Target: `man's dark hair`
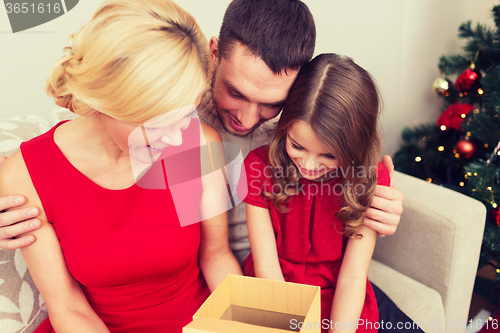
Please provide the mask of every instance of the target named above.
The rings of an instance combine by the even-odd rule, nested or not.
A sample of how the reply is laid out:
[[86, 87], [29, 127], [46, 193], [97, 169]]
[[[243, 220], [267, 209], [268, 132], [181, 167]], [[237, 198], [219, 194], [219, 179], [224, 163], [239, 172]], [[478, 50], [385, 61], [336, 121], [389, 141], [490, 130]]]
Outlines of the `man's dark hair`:
[[302, 1], [296, 0], [233, 0], [226, 10], [219, 36], [219, 57], [228, 58], [235, 43], [240, 42], [244, 45], [256, 56], [260, 57], [276, 75], [289, 68], [297, 70], [306, 64], [312, 57], [314, 51], [316, 36], [315, 26], [313, 17], [308, 8]]

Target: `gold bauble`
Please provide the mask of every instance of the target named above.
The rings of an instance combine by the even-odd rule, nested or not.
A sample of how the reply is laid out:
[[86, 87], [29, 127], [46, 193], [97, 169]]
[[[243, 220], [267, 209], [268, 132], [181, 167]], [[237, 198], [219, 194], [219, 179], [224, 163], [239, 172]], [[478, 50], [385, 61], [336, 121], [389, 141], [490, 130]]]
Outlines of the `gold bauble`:
[[442, 77], [438, 77], [433, 83], [432, 88], [435, 93], [442, 96], [448, 96], [452, 87], [452, 82]]

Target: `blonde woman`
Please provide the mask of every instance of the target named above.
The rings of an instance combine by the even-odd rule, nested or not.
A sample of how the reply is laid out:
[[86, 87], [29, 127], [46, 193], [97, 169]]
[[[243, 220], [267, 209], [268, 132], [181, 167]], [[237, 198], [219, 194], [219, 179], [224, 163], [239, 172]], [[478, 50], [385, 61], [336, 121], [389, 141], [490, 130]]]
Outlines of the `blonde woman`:
[[[201, 133], [198, 123], [185, 119], [193, 110], [207, 84], [208, 61], [206, 40], [193, 18], [173, 2], [166, 0], [108, 0], [101, 5], [89, 23], [72, 36], [64, 57], [54, 64], [46, 88], [57, 104], [83, 116], [75, 120], [60, 123], [48, 132], [22, 145], [20, 150], [5, 162], [0, 171], [0, 195], [20, 193], [27, 197], [26, 205], [38, 206], [43, 227], [33, 232], [38, 241], [22, 250], [28, 268], [48, 307], [50, 320], [41, 325], [36, 332], [179, 332], [214, 287], [229, 273], [242, 274], [229, 248], [225, 215], [221, 215], [181, 228], [169, 189], [148, 189], [137, 186], [131, 164], [131, 152], [159, 154], [161, 149], [180, 140], [204, 144], [204, 140], [220, 142], [220, 137], [214, 129], [203, 124]], [[171, 132], [151, 138], [147, 145], [132, 146], [128, 136], [138, 127], [163, 115]], [[203, 191], [194, 195], [199, 197], [203, 206], [209, 206], [208, 198], [219, 198], [218, 190], [202, 181]], [[189, 164], [200, 161], [185, 161]]]

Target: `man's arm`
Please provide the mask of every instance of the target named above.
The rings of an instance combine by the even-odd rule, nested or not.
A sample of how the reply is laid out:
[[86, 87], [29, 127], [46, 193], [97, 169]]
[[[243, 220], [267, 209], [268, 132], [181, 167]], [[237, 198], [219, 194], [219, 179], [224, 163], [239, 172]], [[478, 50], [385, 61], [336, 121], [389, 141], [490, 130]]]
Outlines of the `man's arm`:
[[393, 182], [394, 166], [391, 157], [386, 155], [381, 159], [384, 166], [389, 170], [391, 182], [390, 187], [378, 185], [376, 186], [375, 193], [370, 206], [367, 211], [364, 225], [382, 235], [391, 235], [395, 233], [403, 211], [403, 195], [401, 191], [394, 186]]
[[[0, 248], [3, 249], [11, 250], [24, 247], [33, 243], [37, 238], [33, 235], [26, 235], [16, 239], [15, 237], [30, 231], [40, 228], [41, 222], [39, 218], [35, 218], [39, 215], [39, 209], [36, 207], [28, 207], [17, 210], [5, 211], [5, 210], [21, 206], [25, 204], [26, 200], [23, 196], [17, 195], [0, 197]], [[6, 157], [2, 156], [0, 158], [0, 167], [6, 159]]]

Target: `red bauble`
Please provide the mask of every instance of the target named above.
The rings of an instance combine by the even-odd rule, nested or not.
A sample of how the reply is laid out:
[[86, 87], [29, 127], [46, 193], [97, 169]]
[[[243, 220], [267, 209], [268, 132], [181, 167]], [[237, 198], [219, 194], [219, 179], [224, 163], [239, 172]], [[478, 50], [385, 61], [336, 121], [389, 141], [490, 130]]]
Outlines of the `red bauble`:
[[462, 93], [475, 92], [480, 88], [480, 81], [482, 77], [481, 72], [471, 66], [473, 68], [469, 68], [463, 71], [461, 75], [458, 78], [456, 84], [457, 90]]
[[496, 208], [491, 211], [491, 217], [494, 222], [500, 227], [500, 219], [499, 208]]
[[456, 102], [458, 103], [451, 104], [440, 116], [437, 122], [437, 125], [440, 129], [443, 124], [446, 128], [445, 130], [452, 128], [457, 129], [455, 130], [460, 130], [463, 122], [470, 111], [474, 110], [474, 106], [470, 105], [471, 104]]
[[460, 140], [456, 145], [456, 149], [460, 156], [461, 157], [466, 159], [470, 158], [474, 156], [476, 152], [476, 147], [473, 143], [468, 140]]

